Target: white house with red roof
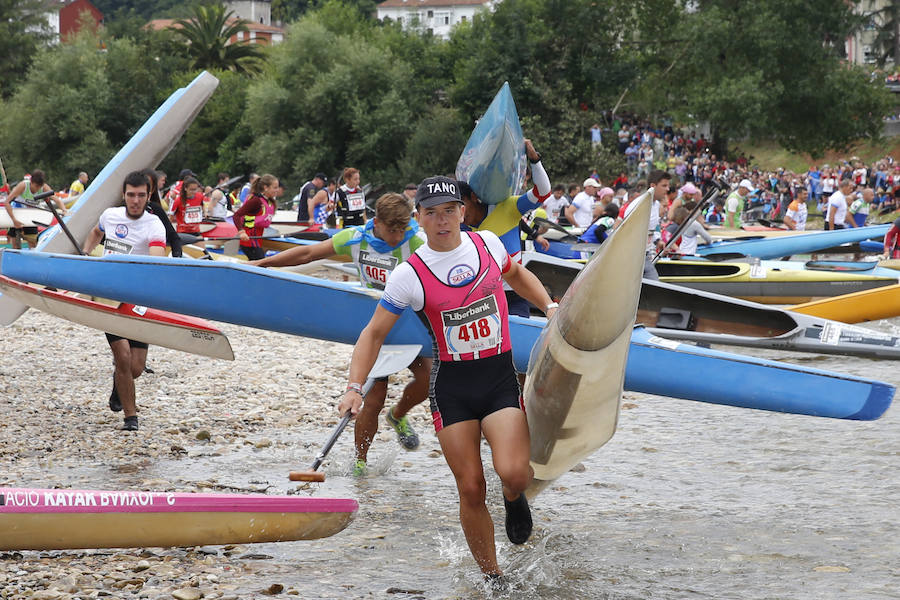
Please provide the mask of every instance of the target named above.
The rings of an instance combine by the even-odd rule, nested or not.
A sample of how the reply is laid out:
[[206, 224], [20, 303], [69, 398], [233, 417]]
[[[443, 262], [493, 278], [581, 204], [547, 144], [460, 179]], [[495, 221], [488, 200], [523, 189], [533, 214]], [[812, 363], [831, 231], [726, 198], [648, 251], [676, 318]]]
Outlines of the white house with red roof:
[[445, 39], [449, 37], [451, 29], [459, 23], [471, 21], [478, 12], [492, 9], [501, 0], [385, 0], [377, 5], [377, 16], [379, 20], [389, 19], [401, 22], [404, 28], [430, 32]]

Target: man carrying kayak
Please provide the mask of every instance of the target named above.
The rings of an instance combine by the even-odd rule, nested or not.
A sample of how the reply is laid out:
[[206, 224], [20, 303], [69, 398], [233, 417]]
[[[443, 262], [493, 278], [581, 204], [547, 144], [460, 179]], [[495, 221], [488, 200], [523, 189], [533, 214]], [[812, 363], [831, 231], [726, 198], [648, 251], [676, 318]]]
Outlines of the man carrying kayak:
[[[30, 245], [35, 246], [38, 230], [36, 226], [26, 226], [16, 218], [13, 208], [30, 207], [41, 207], [34, 201], [34, 195], [45, 192], [51, 192], [52, 188], [45, 181], [45, 173], [41, 170], [35, 169], [30, 175], [26, 175], [24, 179], [14, 186], [7, 196], [5, 208], [13, 225], [7, 232], [7, 237], [10, 241], [12, 248], [20, 250], [22, 237], [27, 237]], [[66, 209], [61, 199], [54, 195], [52, 199], [56, 204], [60, 215], [66, 215]], [[21, 197], [21, 201], [16, 200]]]
[[[408, 259], [413, 252], [425, 243], [424, 235], [419, 229], [418, 224], [410, 219], [409, 203], [403, 195], [388, 192], [376, 201], [376, 216], [365, 225], [346, 228], [332, 238], [313, 245], [299, 246], [248, 264], [265, 267], [292, 266], [345, 255], [351, 257], [358, 270], [361, 282], [368, 287], [383, 290], [390, 274], [398, 264]], [[387, 412], [386, 418], [397, 434], [400, 444], [409, 451], [419, 447], [419, 438], [408, 421], [407, 412], [426, 399], [432, 362], [430, 358], [419, 357], [409, 366], [414, 378], [405, 388], [400, 401]], [[353, 474], [360, 476], [366, 474], [368, 449], [378, 430], [378, 418], [386, 399], [388, 377], [378, 379], [368, 394], [355, 423], [356, 461]]]
[[512, 357], [506, 297], [502, 290], [503, 281], [550, 316], [557, 308], [538, 279], [512, 259], [500, 239], [491, 232], [463, 232], [460, 228], [466, 213], [456, 180], [440, 176], [426, 178], [418, 187], [415, 203], [428, 240], [405, 262], [396, 267], [386, 283], [384, 295], [354, 348], [347, 391], [338, 408], [340, 414], [358, 414], [362, 404], [361, 387], [388, 333], [408, 306], [427, 324], [434, 343], [434, 362], [429, 393], [434, 427], [444, 455], [456, 481], [460, 503], [460, 521], [470, 550], [483, 573], [490, 578], [502, 575], [496, 556], [493, 522], [485, 503], [486, 486], [480, 448], [482, 434], [491, 446], [494, 469], [502, 481], [508, 539], [516, 544], [525, 543], [532, 532], [532, 519], [524, 492], [534, 476], [529, 463], [530, 445], [529, 434]]
[[[123, 184], [124, 206], [108, 208], [101, 214], [98, 224], [90, 233], [83, 247], [84, 254], [90, 254], [105, 235], [104, 255], [121, 254], [165, 256], [166, 240], [165, 228], [157, 217], [146, 210], [150, 195], [151, 183], [140, 171], [127, 174]], [[123, 430], [132, 431], [139, 429], [136, 413], [135, 379], [143, 373], [149, 344], [124, 338], [107, 333], [106, 337], [113, 354], [114, 368], [114, 385], [109, 400], [109, 408], [115, 412], [124, 411], [124, 421]]]
[[[518, 196], [511, 196], [494, 205], [484, 204], [471, 187], [466, 182], [458, 182], [462, 201], [465, 205], [464, 218], [464, 226], [473, 231], [488, 231], [495, 234], [502, 242], [507, 252], [516, 262], [521, 263], [521, 239], [519, 226], [522, 216], [537, 208], [551, 196], [551, 186], [549, 178], [541, 162], [541, 156], [535, 149], [531, 141], [526, 138], [525, 143], [526, 155], [531, 167], [534, 186], [526, 192]], [[509, 313], [524, 317], [529, 317], [530, 308], [527, 302], [515, 293], [508, 284], [504, 283], [503, 287], [505, 291]], [[543, 237], [537, 236], [534, 240], [542, 245]]]

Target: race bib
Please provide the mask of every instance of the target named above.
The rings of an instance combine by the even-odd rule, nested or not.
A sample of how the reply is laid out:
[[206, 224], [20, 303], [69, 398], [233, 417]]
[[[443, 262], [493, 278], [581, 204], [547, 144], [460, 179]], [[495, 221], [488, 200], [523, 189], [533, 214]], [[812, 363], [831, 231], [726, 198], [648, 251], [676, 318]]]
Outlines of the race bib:
[[358, 267], [361, 279], [370, 287], [383, 290], [387, 280], [394, 268], [398, 263], [398, 259], [394, 256], [371, 253], [366, 250], [360, 250], [358, 258], [359, 263]]
[[132, 250], [132, 246], [122, 241], [107, 237], [104, 243], [104, 255], [121, 254], [131, 254]]
[[365, 209], [365, 197], [364, 193], [360, 192], [356, 192], [352, 193], [347, 194], [348, 209], [351, 211], [360, 211]]
[[478, 352], [495, 348], [500, 346], [502, 339], [501, 321], [496, 299], [492, 294], [463, 307], [441, 312], [444, 338], [448, 349], [451, 354], [461, 354]]
[[186, 207], [185, 211], [185, 215], [184, 219], [186, 224], [196, 224], [202, 222], [202, 206], [196, 206], [194, 207]]

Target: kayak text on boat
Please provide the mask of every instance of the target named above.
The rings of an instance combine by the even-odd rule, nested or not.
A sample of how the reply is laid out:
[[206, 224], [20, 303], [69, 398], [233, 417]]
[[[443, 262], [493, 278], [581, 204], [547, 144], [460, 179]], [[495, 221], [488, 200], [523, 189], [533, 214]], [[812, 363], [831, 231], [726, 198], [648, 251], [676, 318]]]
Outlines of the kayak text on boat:
[[52, 507], [107, 506], [153, 506], [156, 500], [164, 500], [167, 505], [174, 505], [176, 500], [174, 493], [144, 492], [82, 492], [60, 490], [51, 492], [17, 491], [0, 494], [0, 506], [21, 507], [34, 507], [43, 506]]

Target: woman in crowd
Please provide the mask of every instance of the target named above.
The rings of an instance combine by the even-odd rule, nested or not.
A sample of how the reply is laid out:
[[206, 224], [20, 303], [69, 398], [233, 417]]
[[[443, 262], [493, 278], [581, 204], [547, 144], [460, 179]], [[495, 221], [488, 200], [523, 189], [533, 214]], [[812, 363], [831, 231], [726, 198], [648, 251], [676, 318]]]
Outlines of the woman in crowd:
[[265, 257], [265, 251], [261, 246], [260, 239], [264, 234], [265, 229], [271, 224], [275, 211], [276, 204], [275, 199], [279, 189], [279, 180], [271, 174], [266, 174], [255, 179], [250, 189], [250, 196], [233, 215], [233, 221], [239, 232], [241, 251], [251, 260], [258, 260]]

